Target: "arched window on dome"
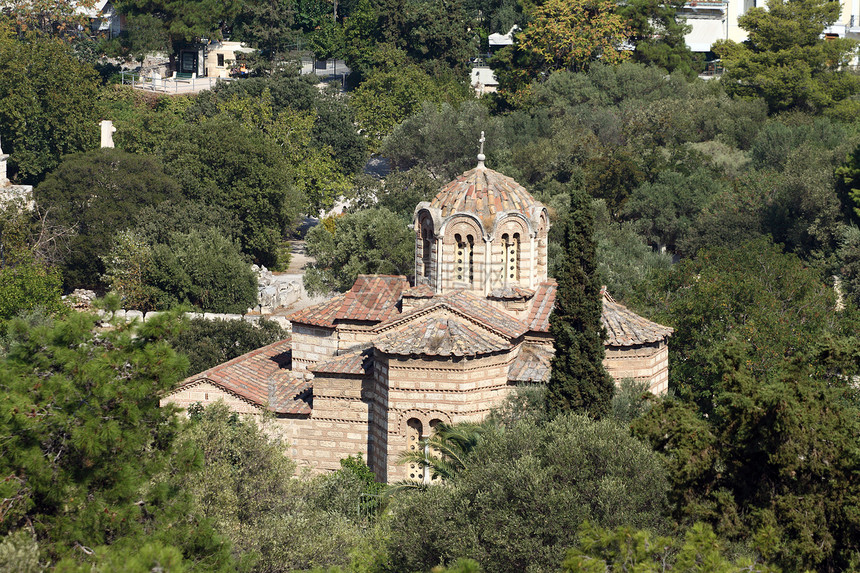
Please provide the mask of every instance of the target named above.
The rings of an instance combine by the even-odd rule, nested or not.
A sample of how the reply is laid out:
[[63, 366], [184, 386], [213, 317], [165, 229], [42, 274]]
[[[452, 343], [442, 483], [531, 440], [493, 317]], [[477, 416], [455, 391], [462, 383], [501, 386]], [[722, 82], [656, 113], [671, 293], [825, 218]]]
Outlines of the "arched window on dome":
[[518, 232], [512, 235], [504, 234], [502, 237], [505, 247], [504, 272], [504, 280], [505, 284], [511, 284], [519, 281], [520, 255], [520, 237]]
[[459, 282], [465, 282], [471, 285], [473, 280], [473, 260], [474, 240], [472, 236], [468, 235], [464, 237], [459, 234], [455, 234], [455, 239], [457, 246], [455, 274], [455, 280]]
[[430, 280], [431, 270], [431, 251], [432, 247], [431, 240], [431, 234], [430, 229], [426, 226], [422, 226], [422, 276], [426, 279]]

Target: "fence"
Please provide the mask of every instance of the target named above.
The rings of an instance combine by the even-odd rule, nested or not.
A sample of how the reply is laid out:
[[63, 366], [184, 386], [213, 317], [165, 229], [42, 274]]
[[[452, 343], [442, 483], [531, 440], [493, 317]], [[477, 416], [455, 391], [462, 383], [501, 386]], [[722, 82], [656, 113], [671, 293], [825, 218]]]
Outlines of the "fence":
[[176, 94], [193, 93], [206, 89], [210, 89], [216, 85], [218, 81], [231, 81], [231, 78], [217, 78], [209, 77], [197, 78], [195, 73], [188, 77], [174, 77], [162, 78], [156, 75], [146, 76], [138, 72], [122, 71], [121, 76], [122, 85], [127, 85], [133, 88], [160, 93], [172, 93]]

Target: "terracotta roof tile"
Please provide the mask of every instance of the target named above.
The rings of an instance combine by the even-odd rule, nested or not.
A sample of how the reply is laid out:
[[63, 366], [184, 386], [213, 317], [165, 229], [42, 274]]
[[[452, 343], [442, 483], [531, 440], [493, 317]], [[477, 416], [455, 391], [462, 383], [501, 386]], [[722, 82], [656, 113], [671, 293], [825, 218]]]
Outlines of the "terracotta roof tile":
[[[613, 300], [611, 296], [604, 290], [602, 294], [602, 306], [601, 321], [607, 331], [608, 337], [604, 344], [610, 346], [628, 346], [659, 341], [664, 339], [672, 334], [673, 329], [651, 321], [639, 315]], [[549, 316], [553, 307], [557, 289], [556, 281], [548, 281], [540, 285], [534, 297], [529, 315], [526, 320], [530, 331], [543, 332], [549, 332]]]
[[535, 206], [543, 206], [530, 193], [513, 179], [491, 169], [478, 167], [464, 173], [448, 184], [438, 193], [430, 203], [431, 207], [439, 208], [443, 218], [458, 212], [467, 212], [492, 217], [497, 213], [512, 211], [518, 211], [530, 217]]
[[517, 357], [510, 365], [508, 376], [509, 381], [524, 383], [529, 382], [545, 382], [549, 380], [551, 369], [551, 361], [554, 354], [553, 348], [548, 345], [523, 345]]
[[525, 324], [508, 314], [496, 308], [488, 302], [467, 291], [455, 291], [447, 294], [436, 296], [421, 307], [395, 317], [376, 326], [375, 331], [381, 333], [442, 307], [447, 308], [459, 314], [464, 318], [473, 320], [490, 330], [504, 337], [515, 338], [525, 333], [527, 329]]
[[388, 275], [360, 275], [350, 290], [327, 301], [298, 311], [287, 318], [292, 322], [327, 327], [334, 327], [336, 322], [341, 320], [378, 322], [386, 320], [399, 314], [398, 304], [402, 292], [410, 287], [406, 276]]
[[205, 380], [259, 407], [265, 407], [276, 413], [310, 413], [310, 406], [307, 401], [301, 399], [296, 403], [296, 399], [306, 388], [308, 382], [299, 377], [295, 377], [290, 370], [290, 347], [291, 339], [283, 340], [260, 348], [198, 374], [185, 379], [176, 390], [179, 390]]
[[325, 302], [314, 305], [298, 311], [287, 317], [293, 323], [307, 324], [311, 325], [329, 327], [334, 327], [334, 322], [335, 316], [343, 304], [345, 299], [346, 294], [340, 294]]
[[651, 321], [637, 314], [616, 302], [604, 290], [603, 297], [603, 310], [601, 318], [609, 336], [605, 343], [606, 345], [617, 346], [626, 346], [656, 342], [671, 336], [673, 329]]
[[270, 383], [269, 409], [277, 414], [300, 414], [309, 415], [312, 411], [312, 382], [305, 379], [299, 375], [295, 375], [290, 371], [283, 371], [273, 376]]
[[549, 319], [554, 303], [557, 287], [557, 283], [553, 278], [540, 284], [537, 289], [533, 298], [528, 316], [525, 321], [530, 331], [543, 332], [549, 332]]
[[341, 355], [322, 363], [314, 365], [309, 369], [315, 373], [334, 373], [364, 375], [369, 375], [372, 373], [373, 361], [373, 347], [360, 350], [358, 350]]
[[385, 353], [404, 355], [421, 354], [431, 356], [474, 356], [509, 349], [510, 344], [494, 337], [474, 326], [452, 318], [431, 317], [422, 321], [410, 323], [407, 328], [395, 331], [374, 342], [374, 346]]
[[383, 321], [398, 313], [397, 305], [402, 292], [410, 287], [406, 276], [386, 275], [359, 275], [351, 289], [347, 292], [342, 305], [335, 314], [334, 320], [379, 321]]
[[501, 288], [493, 290], [489, 293], [488, 298], [507, 300], [515, 300], [528, 299], [534, 296], [536, 291], [529, 289], [516, 286], [509, 287]]
[[431, 298], [435, 295], [435, 291], [428, 284], [422, 284], [417, 286], [404, 290], [402, 294], [403, 297], [418, 298]]

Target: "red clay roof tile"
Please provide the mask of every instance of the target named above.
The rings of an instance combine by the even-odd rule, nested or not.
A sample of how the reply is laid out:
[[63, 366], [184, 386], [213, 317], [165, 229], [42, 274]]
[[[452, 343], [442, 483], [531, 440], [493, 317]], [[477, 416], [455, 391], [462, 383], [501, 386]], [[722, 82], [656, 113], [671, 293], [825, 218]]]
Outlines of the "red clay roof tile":
[[400, 355], [455, 356], [475, 356], [510, 349], [511, 345], [507, 342], [491, 335], [484, 330], [457, 319], [433, 316], [426, 319], [409, 323], [406, 328], [389, 333], [374, 342], [374, 346], [383, 352]]
[[295, 377], [289, 369], [290, 363], [289, 357], [291, 340], [287, 338], [245, 354], [196, 375], [186, 378], [175, 391], [179, 390], [205, 380], [261, 408], [267, 408], [276, 413], [310, 413], [310, 406], [305, 399], [296, 400], [308, 384], [304, 379]]

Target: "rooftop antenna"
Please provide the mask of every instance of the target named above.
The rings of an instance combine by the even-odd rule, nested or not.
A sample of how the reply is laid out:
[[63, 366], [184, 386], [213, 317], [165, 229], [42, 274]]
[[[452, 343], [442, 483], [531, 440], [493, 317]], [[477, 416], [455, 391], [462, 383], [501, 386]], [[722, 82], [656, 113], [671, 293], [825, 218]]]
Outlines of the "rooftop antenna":
[[484, 163], [485, 159], [484, 150], [484, 146], [485, 138], [484, 131], [482, 131], [481, 136], [479, 140], [480, 144], [480, 149], [479, 153], [477, 157], [478, 161], [478, 168], [483, 168], [485, 167]]

